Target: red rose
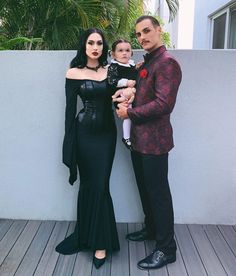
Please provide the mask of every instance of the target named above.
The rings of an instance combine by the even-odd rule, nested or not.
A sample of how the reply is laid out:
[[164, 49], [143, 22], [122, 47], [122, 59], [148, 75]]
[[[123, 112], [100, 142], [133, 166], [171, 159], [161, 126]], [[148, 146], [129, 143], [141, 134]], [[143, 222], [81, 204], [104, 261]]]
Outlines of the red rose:
[[141, 70], [139, 74], [140, 77], [142, 78], [146, 78], [148, 74], [148, 72], [146, 68], [145, 68]]

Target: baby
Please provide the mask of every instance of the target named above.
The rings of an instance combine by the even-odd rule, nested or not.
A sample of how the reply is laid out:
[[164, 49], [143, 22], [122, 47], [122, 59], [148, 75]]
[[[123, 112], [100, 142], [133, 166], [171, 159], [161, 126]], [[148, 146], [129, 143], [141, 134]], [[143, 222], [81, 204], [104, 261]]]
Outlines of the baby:
[[[133, 102], [136, 89], [134, 87], [136, 83], [135, 78], [136, 80], [137, 72], [133, 59], [131, 61], [132, 51], [130, 42], [124, 39], [119, 39], [112, 44], [112, 48], [110, 53], [112, 58], [111, 63], [108, 69], [108, 82], [112, 87], [120, 88], [116, 92], [112, 97], [114, 102], [122, 102], [127, 100], [131, 108], [131, 103]], [[123, 136], [122, 140], [125, 145], [128, 149], [132, 150], [132, 147], [130, 139], [130, 133], [131, 123], [130, 119], [125, 119], [123, 122]]]

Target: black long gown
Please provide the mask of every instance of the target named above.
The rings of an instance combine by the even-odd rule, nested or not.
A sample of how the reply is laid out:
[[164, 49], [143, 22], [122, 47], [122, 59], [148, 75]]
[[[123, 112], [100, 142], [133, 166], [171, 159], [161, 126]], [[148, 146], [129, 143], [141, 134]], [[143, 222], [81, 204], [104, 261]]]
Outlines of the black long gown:
[[[88, 250], [92, 251], [105, 249], [109, 251], [119, 250], [119, 243], [116, 226], [113, 205], [109, 190], [109, 181], [115, 152], [116, 140], [116, 129], [111, 100], [112, 93], [107, 84], [107, 79], [102, 81], [88, 80], [66, 79], [66, 103], [65, 126], [65, 134], [63, 146], [63, 161], [70, 169], [70, 177], [69, 181], [72, 185], [77, 177], [77, 170], [76, 166], [78, 166], [80, 179], [80, 185], [78, 197], [77, 212], [77, 223], [73, 234], [68, 237], [64, 240], [56, 247], [56, 251], [62, 254], [72, 254], [79, 251]], [[81, 97], [84, 107], [76, 116], [77, 95]]]

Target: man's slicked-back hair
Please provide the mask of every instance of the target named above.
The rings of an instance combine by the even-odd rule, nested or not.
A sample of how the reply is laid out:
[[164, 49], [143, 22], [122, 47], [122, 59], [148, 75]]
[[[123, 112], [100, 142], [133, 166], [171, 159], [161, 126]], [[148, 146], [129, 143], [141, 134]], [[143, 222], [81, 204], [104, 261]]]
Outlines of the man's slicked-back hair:
[[136, 21], [135, 25], [136, 25], [144, 20], [149, 19], [152, 23], [154, 27], [160, 26], [160, 24], [158, 20], [154, 17], [149, 15], [142, 15], [144, 16], [140, 16]]

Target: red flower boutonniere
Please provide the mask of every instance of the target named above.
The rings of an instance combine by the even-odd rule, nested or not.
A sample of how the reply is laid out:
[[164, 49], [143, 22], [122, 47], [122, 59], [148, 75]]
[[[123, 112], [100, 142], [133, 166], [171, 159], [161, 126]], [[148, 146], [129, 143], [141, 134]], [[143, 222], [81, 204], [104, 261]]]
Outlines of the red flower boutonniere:
[[140, 77], [142, 78], [146, 78], [148, 74], [148, 72], [146, 68], [145, 68], [141, 70], [139, 74]]

